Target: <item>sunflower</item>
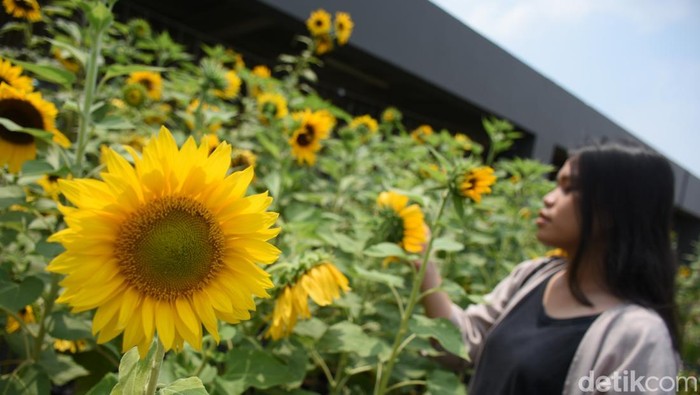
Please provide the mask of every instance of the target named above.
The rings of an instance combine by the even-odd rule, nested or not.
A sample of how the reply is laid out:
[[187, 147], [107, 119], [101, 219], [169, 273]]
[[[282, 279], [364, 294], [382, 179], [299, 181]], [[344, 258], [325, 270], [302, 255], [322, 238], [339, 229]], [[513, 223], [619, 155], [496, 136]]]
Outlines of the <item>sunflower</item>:
[[458, 175], [456, 182], [457, 191], [459, 195], [470, 198], [474, 201], [478, 203], [481, 201], [482, 194], [491, 193], [491, 187], [495, 182], [497, 178], [494, 174], [493, 168], [486, 166], [474, 168], [465, 173]]
[[292, 154], [296, 159], [298, 164], [306, 163], [310, 165], [314, 165], [316, 160], [316, 154], [321, 148], [320, 142], [328, 137], [335, 123], [335, 119], [326, 111], [322, 111], [312, 112], [308, 109], [301, 112], [294, 113], [293, 117], [299, 124], [299, 128], [295, 130], [289, 142], [292, 148]]
[[284, 287], [276, 300], [271, 324], [265, 336], [274, 340], [289, 336], [296, 324], [298, 318], [307, 319], [312, 316], [308, 305], [308, 296], [319, 306], [327, 306], [340, 297], [340, 291], [346, 292], [350, 290], [348, 279], [329, 261], [323, 261], [301, 275], [295, 283]]
[[123, 101], [130, 106], [136, 108], [140, 108], [145, 102], [147, 98], [148, 93], [144, 85], [137, 83], [132, 83], [124, 86], [123, 90], [122, 88]]
[[22, 76], [23, 69], [19, 66], [13, 66], [10, 61], [4, 60], [0, 57], [0, 83], [4, 83], [24, 92], [30, 92], [34, 90], [33, 86], [32, 79], [26, 76]]
[[383, 239], [398, 244], [406, 251], [412, 253], [420, 253], [423, 249], [423, 244], [427, 241], [426, 226], [423, 213], [417, 204], [407, 205], [409, 200], [407, 196], [391, 191], [384, 191], [378, 196], [377, 203], [381, 210], [380, 215], [384, 221], [380, 233], [387, 238]]
[[156, 106], [149, 106], [144, 112], [144, 122], [151, 125], [161, 125], [165, 124], [169, 116], [172, 112], [172, 105], [165, 103], [160, 103]]
[[63, 352], [69, 352], [75, 354], [75, 353], [84, 351], [87, 347], [87, 344], [85, 340], [76, 340], [54, 339], [53, 346], [56, 351]]
[[[50, 132], [53, 136], [53, 141], [66, 148], [70, 146], [70, 141], [60, 132], [55, 128], [55, 120], [57, 113], [56, 107], [50, 102], [43, 100], [40, 93], [28, 93], [12, 87], [4, 83], [0, 83], [0, 118], [6, 118], [22, 127], [38, 129]], [[19, 172], [23, 163], [36, 157], [36, 150], [35, 139], [33, 135], [21, 132], [12, 132], [0, 124], [0, 167], [8, 163], [11, 174]]]
[[258, 117], [262, 123], [267, 124], [274, 118], [279, 119], [284, 118], [288, 113], [287, 101], [284, 96], [278, 93], [261, 93], [257, 98]]
[[689, 266], [685, 265], [681, 265], [678, 270], [678, 275], [683, 279], [687, 279], [691, 277], [693, 273]]
[[322, 55], [329, 52], [333, 49], [333, 41], [330, 35], [321, 35], [314, 37], [315, 49], [315, 53], [318, 55]]
[[432, 127], [424, 124], [415, 129], [411, 133], [411, 138], [415, 141], [422, 144], [425, 143], [427, 136], [431, 136], [434, 132]]
[[225, 78], [227, 82], [227, 87], [222, 90], [215, 90], [214, 92], [216, 96], [224, 99], [231, 99], [237, 96], [240, 90], [241, 84], [241, 80], [235, 71], [230, 70], [225, 73]]
[[39, 3], [35, 0], [3, 0], [3, 5], [7, 13], [16, 18], [20, 18], [25, 19], [31, 22], [39, 22], [42, 18]]
[[254, 76], [265, 79], [266, 78], [270, 78], [271, 76], [271, 72], [269, 68], [267, 66], [263, 65], [258, 65], [253, 68], [251, 72]]
[[472, 140], [466, 135], [461, 133], [457, 133], [456, 135], [455, 133], [454, 139], [460, 146], [464, 151], [468, 151], [472, 149]]
[[203, 135], [200, 144], [206, 145], [207, 146], [210, 153], [212, 153], [220, 143], [219, 136], [215, 133], [208, 133]]
[[252, 168], [227, 175], [231, 154], [231, 146], [222, 142], [211, 155], [206, 144], [197, 145], [191, 136], [179, 150], [168, 128], [161, 127], [160, 133], [149, 141], [141, 156], [127, 146], [135, 166], [109, 148], [105, 152], [106, 171], [102, 175], [103, 180], [83, 179], [59, 181], [60, 190], [75, 207], [60, 207], [68, 227], [52, 235], [48, 240], [61, 243], [66, 250], [50, 262], [47, 271], [67, 275], [61, 283], [65, 290], [56, 302], [69, 304], [75, 313], [95, 309], [92, 329], [99, 343], [104, 343], [123, 333], [123, 351], [137, 346], [142, 357], [146, 355], [155, 332], [166, 349], [182, 350], [185, 340], [196, 349], [201, 349], [203, 325], [216, 341], [220, 340], [216, 319], [232, 323], [250, 319], [250, 311], [255, 310], [253, 296], [269, 297], [266, 290], [273, 286], [268, 274], [257, 265], [273, 263], [281, 252], [266, 241], [279, 234], [280, 228], [271, 228], [279, 214], [265, 211], [272, 201], [267, 193], [244, 196], [254, 173]]
[[326, 35], [330, 33], [331, 25], [331, 15], [326, 11], [322, 9], [317, 10], [312, 12], [306, 22], [307, 27], [310, 32], [313, 36], [317, 36]]
[[160, 100], [162, 92], [162, 78], [160, 74], [156, 72], [144, 71], [139, 72], [135, 72], [131, 73], [127, 81], [127, 84], [137, 83], [142, 85], [145, 87], [149, 97], [154, 100]]
[[[36, 182], [44, 191], [44, 195], [50, 197], [52, 200], [57, 201], [59, 200], [59, 193], [58, 180], [62, 178], [58, 175], [52, 174], [45, 174], [38, 180]], [[66, 178], [68, 179], [72, 179], [72, 175], [69, 174]]]
[[349, 127], [353, 129], [359, 129], [361, 128], [371, 133], [376, 133], [378, 129], [378, 124], [375, 119], [368, 115], [361, 115], [363, 116], [356, 117], [350, 122]]
[[401, 121], [402, 117], [402, 113], [397, 109], [394, 107], [387, 107], [383, 112], [381, 116], [381, 117], [382, 122], [388, 123], [392, 123]]
[[353, 30], [354, 24], [349, 14], [344, 12], [336, 12], [335, 21], [335, 31], [337, 40], [339, 45], [345, 45], [348, 41], [351, 35]]
[[[31, 306], [26, 306], [17, 313], [20, 319], [26, 324], [36, 323], [36, 319]], [[9, 316], [7, 320], [5, 329], [7, 334], [13, 333], [20, 329], [21, 327], [20, 323], [13, 317]]]
[[231, 163], [231, 167], [235, 168], [238, 167], [242, 168], [246, 168], [250, 166], [255, 166], [257, 159], [256, 155], [250, 150], [239, 149], [233, 151], [233, 154]]

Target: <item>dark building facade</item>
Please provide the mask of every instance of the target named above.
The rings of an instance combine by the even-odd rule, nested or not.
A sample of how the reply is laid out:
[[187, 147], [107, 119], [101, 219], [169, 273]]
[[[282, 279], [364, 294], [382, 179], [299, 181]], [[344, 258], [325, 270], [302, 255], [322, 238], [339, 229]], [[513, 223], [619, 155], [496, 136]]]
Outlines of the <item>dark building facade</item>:
[[[600, 137], [639, 140], [618, 125], [427, 0], [338, 0], [331, 2], [319, 0], [277, 0], [241, 1], [201, 0], [195, 3], [179, 0], [164, 3], [156, 0], [129, 0], [118, 4], [117, 11], [123, 18], [138, 16], [151, 20], [155, 27], [169, 30], [177, 41], [187, 44], [196, 54], [200, 43], [224, 43], [243, 53], [248, 64], [262, 63], [273, 65], [278, 54], [294, 52], [294, 34], [306, 34], [305, 20], [314, 9], [323, 8], [330, 12], [343, 11], [351, 14], [356, 27], [348, 45], [324, 56], [324, 67], [319, 70], [319, 93], [354, 114], [377, 114], [390, 104], [403, 111], [408, 128], [424, 123], [468, 134], [477, 141], [487, 142], [480, 122], [484, 116], [493, 115], [510, 120], [526, 136], [514, 146], [512, 154], [562, 165], [567, 150]], [[691, 242], [700, 236], [700, 180], [674, 162], [676, 211], [675, 220], [681, 254], [689, 251]]]

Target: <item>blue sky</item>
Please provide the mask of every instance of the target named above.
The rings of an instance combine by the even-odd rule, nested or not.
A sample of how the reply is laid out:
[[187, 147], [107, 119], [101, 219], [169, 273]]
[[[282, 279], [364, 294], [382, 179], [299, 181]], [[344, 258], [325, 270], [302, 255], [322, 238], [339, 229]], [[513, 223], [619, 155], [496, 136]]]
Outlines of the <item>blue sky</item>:
[[585, 102], [700, 178], [700, 1], [694, 0], [430, 0]]

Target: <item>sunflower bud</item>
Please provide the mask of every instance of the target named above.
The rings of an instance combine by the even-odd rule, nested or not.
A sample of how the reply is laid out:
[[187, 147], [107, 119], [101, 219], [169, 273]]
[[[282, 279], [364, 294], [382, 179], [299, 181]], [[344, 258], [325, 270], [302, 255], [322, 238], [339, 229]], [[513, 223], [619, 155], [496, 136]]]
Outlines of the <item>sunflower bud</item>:
[[200, 64], [204, 80], [203, 85], [206, 89], [212, 88], [218, 90], [223, 90], [228, 87], [229, 83], [226, 77], [226, 71], [221, 64], [210, 59], [203, 59]]
[[146, 89], [142, 84], [136, 83], [132, 83], [125, 86], [122, 91], [123, 101], [130, 106], [136, 108], [142, 107], [145, 102], [147, 97], [147, 93]]

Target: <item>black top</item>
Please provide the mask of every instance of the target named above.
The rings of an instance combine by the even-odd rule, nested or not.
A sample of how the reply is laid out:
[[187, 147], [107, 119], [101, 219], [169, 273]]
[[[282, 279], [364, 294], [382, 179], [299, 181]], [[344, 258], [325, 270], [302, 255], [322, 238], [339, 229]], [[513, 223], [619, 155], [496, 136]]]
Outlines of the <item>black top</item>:
[[584, 334], [598, 315], [579, 317], [568, 319], [553, 319], [546, 314], [543, 304], [543, 295], [550, 278], [548, 278], [526, 295], [492, 331], [487, 337], [474, 375], [470, 395], [501, 395], [512, 394], [523, 395], [532, 394], [541, 395], [562, 393], [567, 373], [576, 350]]

